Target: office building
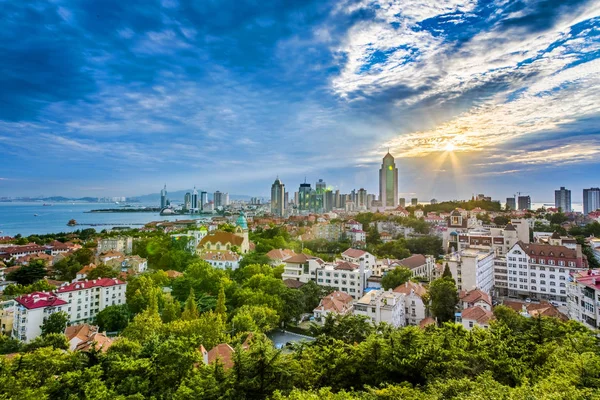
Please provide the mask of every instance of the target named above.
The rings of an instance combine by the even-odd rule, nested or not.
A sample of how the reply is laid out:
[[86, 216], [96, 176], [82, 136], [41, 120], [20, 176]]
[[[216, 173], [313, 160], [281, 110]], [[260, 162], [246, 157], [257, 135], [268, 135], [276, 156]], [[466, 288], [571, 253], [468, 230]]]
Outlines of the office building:
[[191, 208], [195, 210], [199, 209], [200, 208], [198, 202], [198, 192], [195, 187], [194, 188], [191, 195]]
[[323, 211], [326, 212], [330, 212], [333, 210], [334, 204], [334, 193], [332, 190], [326, 189], [323, 199], [324, 200], [323, 205]]
[[289, 192], [286, 191], [284, 194], [284, 210], [287, 210], [289, 206]]
[[184, 197], [184, 209], [187, 210], [191, 210], [192, 208], [192, 194], [189, 192], [187, 192]]
[[311, 184], [305, 182], [305, 183], [300, 184], [299, 190], [298, 201], [298, 206], [299, 210], [304, 211], [308, 211], [310, 208], [310, 197], [312, 189]]
[[584, 215], [586, 215], [593, 211], [595, 211], [600, 208], [600, 188], [592, 188], [588, 189], [583, 189], [583, 209]]
[[572, 212], [571, 201], [571, 191], [564, 188], [566, 187], [562, 187], [558, 190], [555, 190], [555, 207], [560, 209], [564, 212]]
[[214, 194], [213, 198], [214, 206], [215, 208], [228, 206], [229, 202], [229, 197], [228, 193], [224, 193], [217, 190]]
[[399, 201], [399, 206], [403, 208], [406, 206], [406, 199], [404, 198], [400, 198]]
[[207, 192], [205, 191], [201, 191], [200, 196], [200, 201], [198, 207], [201, 211], [204, 211], [204, 208], [207, 203], [208, 203], [208, 199]]
[[359, 210], [366, 210], [368, 207], [367, 195], [367, 191], [363, 188], [362, 188], [358, 190], [357, 195], [357, 199], [356, 203]]
[[531, 200], [530, 196], [518, 196], [517, 203], [519, 211], [520, 210], [530, 210], [531, 208]]
[[168, 203], [167, 196], [166, 184], [165, 184], [163, 189], [162, 189], [160, 194], [161, 196], [161, 209], [167, 207]]
[[276, 216], [282, 217], [284, 215], [285, 193], [285, 185], [277, 178], [272, 185], [271, 190], [271, 213]]
[[508, 197], [506, 200], [506, 209], [509, 210], [516, 210], [516, 199], [513, 197]]
[[395, 208], [398, 203], [398, 170], [395, 164], [394, 158], [389, 152], [384, 156], [379, 174], [379, 200], [383, 208]]
[[418, 198], [411, 198], [411, 206], [417, 206], [418, 204]]

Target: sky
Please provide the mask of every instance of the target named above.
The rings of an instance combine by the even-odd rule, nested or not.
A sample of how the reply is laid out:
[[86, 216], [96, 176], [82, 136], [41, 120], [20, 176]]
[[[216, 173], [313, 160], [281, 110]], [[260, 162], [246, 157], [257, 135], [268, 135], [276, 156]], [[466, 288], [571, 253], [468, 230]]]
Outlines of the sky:
[[277, 175], [292, 193], [305, 178], [312, 183], [321, 178], [343, 193], [361, 187], [378, 194], [378, 169], [388, 148], [399, 168], [401, 197], [461, 199], [481, 192], [500, 200], [520, 192], [531, 196], [533, 202], [552, 201], [554, 190], [563, 185], [572, 190], [574, 202], [581, 201], [583, 187], [600, 186], [600, 0], [393, 1], [257, 0], [105, 0], [93, 2], [82, 0], [0, 1], [0, 196], [132, 196], [158, 192], [165, 183], [170, 190], [197, 188], [266, 197]]

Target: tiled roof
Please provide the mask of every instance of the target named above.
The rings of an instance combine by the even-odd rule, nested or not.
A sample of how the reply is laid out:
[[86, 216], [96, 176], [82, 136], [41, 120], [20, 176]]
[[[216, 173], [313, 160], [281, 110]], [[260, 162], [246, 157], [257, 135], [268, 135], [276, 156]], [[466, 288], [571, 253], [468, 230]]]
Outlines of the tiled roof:
[[291, 289], [297, 289], [304, 285], [304, 283], [300, 281], [293, 279], [286, 279], [282, 281], [285, 285], [286, 286]]
[[305, 263], [306, 262], [310, 259], [315, 258], [302, 253], [293, 256], [285, 260], [286, 263], [299, 264]]
[[81, 324], [79, 325], [75, 325], [69, 326], [65, 329], [64, 333], [69, 341], [76, 337], [80, 339], [80, 340], [84, 340], [88, 338], [92, 333], [97, 332], [98, 328], [97, 326], [93, 326], [88, 324]]
[[486, 310], [479, 306], [473, 306], [475, 307], [470, 307], [462, 311], [461, 316], [463, 320], [473, 320], [480, 324], [487, 324], [490, 320], [494, 318], [493, 312]]
[[518, 244], [526, 253], [527, 255], [534, 256], [547, 256], [561, 258], [566, 258], [577, 259], [578, 257], [577, 251], [575, 249], [571, 249], [564, 246], [557, 245], [553, 245], [530, 243], [524, 243], [520, 240]]
[[365, 255], [367, 252], [363, 250], [350, 248], [348, 249], [341, 254], [343, 255], [352, 258], [358, 258]]
[[105, 259], [103, 258], [108, 258], [125, 257], [125, 255], [121, 252], [114, 250], [110, 250], [106, 252], [105, 252], [100, 255], [100, 258]]
[[339, 261], [334, 268], [334, 269], [339, 270], [346, 270], [351, 271], [355, 270], [359, 268], [359, 265], [350, 262], [344, 261]]
[[288, 249], [273, 249], [267, 253], [266, 254], [267, 258], [268, 257], [272, 260], [285, 260], [290, 257], [291, 257], [297, 254], [292, 250]]
[[401, 293], [407, 295], [411, 294], [414, 290], [414, 294], [418, 295], [419, 297], [423, 297], [427, 292], [427, 290], [422, 284], [413, 282], [412, 281], [408, 281], [404, 283], [404, 284], [397, 287], [393, 290], [394, 292]]
[[231, 245], [240, 246], [243, 244], [243, 237], [234, 234], [229, 232], [218, 231], [213, 233], [206, 236], [200, 241], [199, 246], [202, 246], [208, 243], [214, 244], [219, 243], [223, 245], [230, 243]]
[[92, 263], [83, 267], [80, 271], [77, 272], [77, 276], [78, 275], [88, 274], [91, 271], [96, 268], [96, 265]]
[[200, 256], [203, 260], [208, 261], [227, 261], [234, 262], [239, 261], [240, 257], [237, 253], [229, 251], [224, 252], [207, 252]]
[[431, 325], [435, 325], [436, 323], [435, 319], [434, 319], [431, 317], [426, 317], [419, 323], [419, 327], [421, 328], [425, 328], [427, 326]]
[[28, 309], [34, 309], [46, 307], [51, 307], [60, 306], [68, 304], [67, 302], [59, 298], [53, 293], [41, 292], [33, 292], [33, 293], [17, 297], [15, 301]]
[[226, 343], [222, 343], [217, 345], [208, 352], [208, 360], [209, 364], [214, 363], [218, 358], [223, 365], [225, 369], [229, 369], [234, 366], [233, 357], [234, 349], [230, 345]]
[[399, 264], [410, 269], [414, 269], [422, 266], [426, 264], [426, 258], [424, 255], [418, 254], [414, 254], [409, 257], [399, 260]]
[[169, 278], [177, 278], [183, 276], [183, 273], [173, 270], [166, 270], [165, 272]]
[[320, 304], [316, 307], [314, 311], [324, 311], [335, 312], [340, 314], [344, 314], [350, 310], [353, 300], [352, 296], [346, 293], [339, 291], [335, 291], [321, 299]]
[[460, 294], [460, 299], [461, 301], [469, 304], [473, 304], [478, 301], [483, 301], [492, 307], [492, 302], [490, 296], [486, 293], [478, 289], [475, 289], [467, 292], [463, 291]]
[[73, 291], [87, 289], [95, 287], [108, 287], [118, 285], [122, 285], [126, 283], [114, 278], [99, 278], [101, 279], [90, 280], [78, 282], [74, 282], [60, 287], [56, 292], [61, 293]]

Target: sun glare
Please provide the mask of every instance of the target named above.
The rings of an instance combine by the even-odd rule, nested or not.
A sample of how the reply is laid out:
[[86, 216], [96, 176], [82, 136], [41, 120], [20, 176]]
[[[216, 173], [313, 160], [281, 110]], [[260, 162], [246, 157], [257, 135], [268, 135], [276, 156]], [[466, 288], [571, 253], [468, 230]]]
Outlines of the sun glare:
[[449, 142], [445, 146], [445, 151], [450, 152], [454, 151], [455, 147], [454, 144]]

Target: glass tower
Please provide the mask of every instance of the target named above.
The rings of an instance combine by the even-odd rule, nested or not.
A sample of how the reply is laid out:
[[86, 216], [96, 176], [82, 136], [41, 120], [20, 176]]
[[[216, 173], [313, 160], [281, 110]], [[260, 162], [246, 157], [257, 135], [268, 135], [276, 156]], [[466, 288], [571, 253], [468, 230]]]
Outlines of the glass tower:
[[382, 165], [380, 171], [380, 177], [379, 188], [380, 192], [379, 197], [382, 207], [387, 208], [395, 208], [398, 204], [398, 170], [395, 164], [394, 157], [388, 152], [383, 159]]

